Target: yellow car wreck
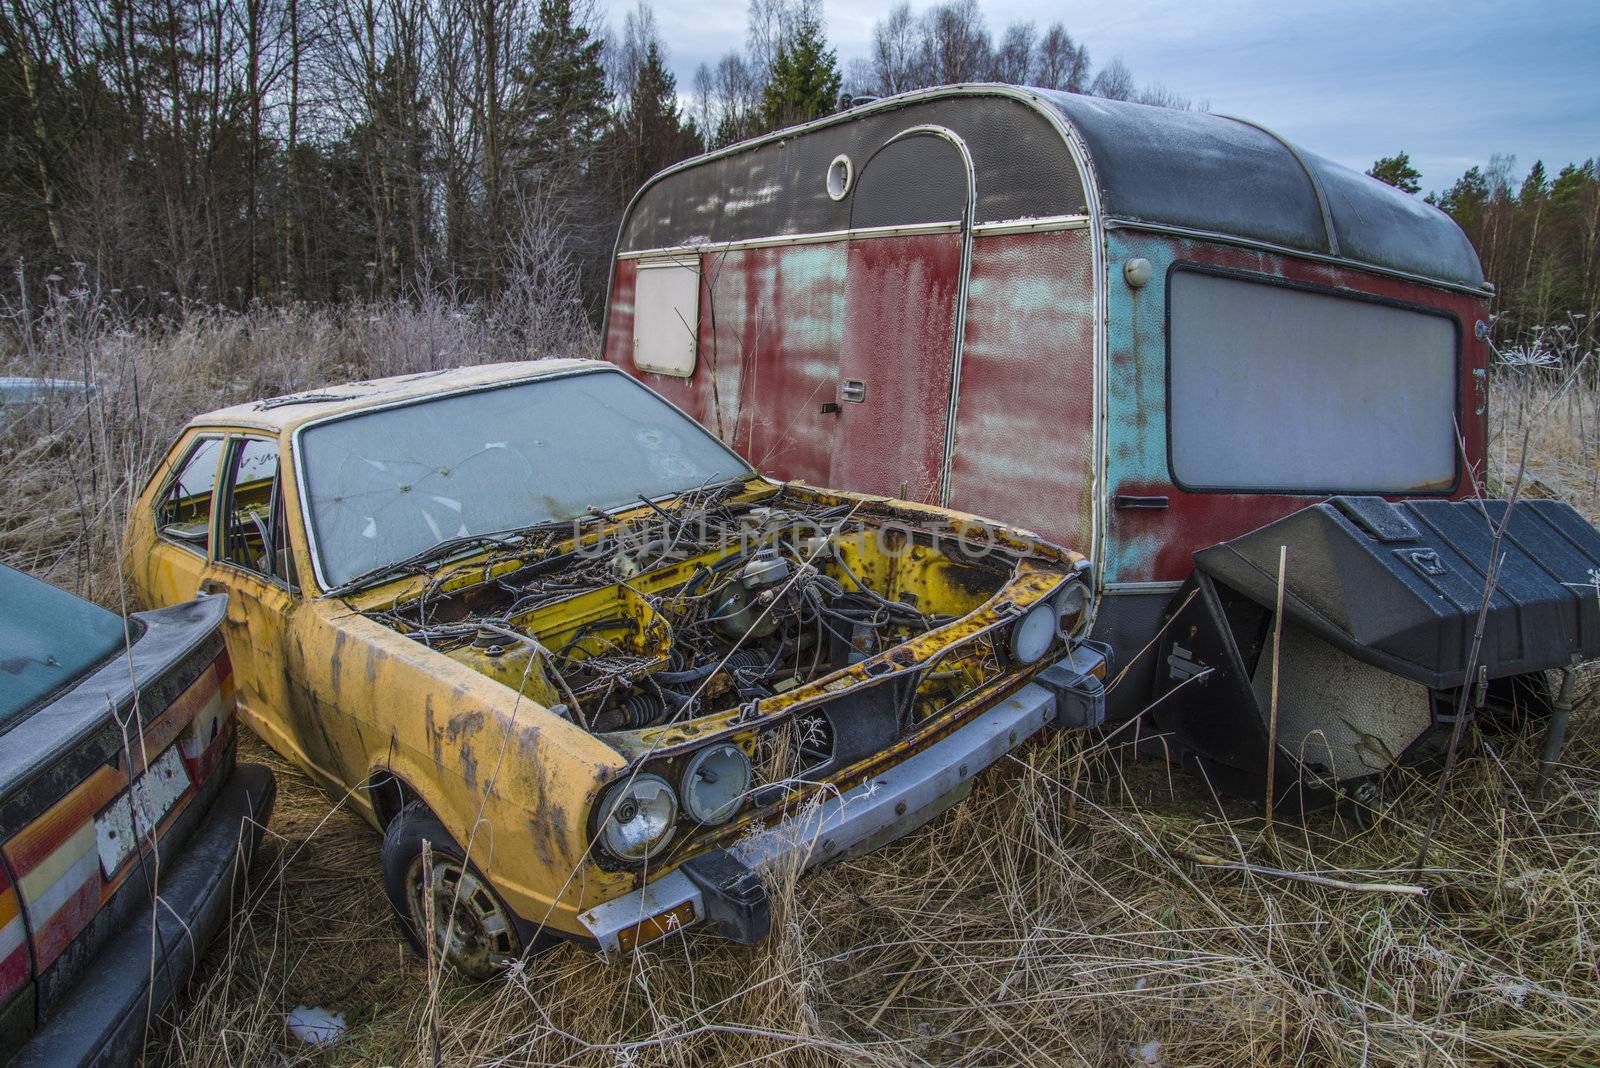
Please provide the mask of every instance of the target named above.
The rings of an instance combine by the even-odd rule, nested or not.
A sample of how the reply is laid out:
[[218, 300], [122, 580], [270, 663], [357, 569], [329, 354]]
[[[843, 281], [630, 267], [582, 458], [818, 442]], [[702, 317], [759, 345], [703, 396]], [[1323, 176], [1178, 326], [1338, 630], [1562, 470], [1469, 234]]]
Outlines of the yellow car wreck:
[[873, 848], [911, 830], [966, 794], [975, 774], [1046, 726], [1094, 726], [1103, 714], [1103, 656], [1081, 639], [1091, 621], [1087, 559], [1014, 530], [941, 508], [768, 481], [680, 410], [607, 363], [552, 358], [347, 384], [220, 410], [191, 421], [138, 500], [126, 544], [127, 571], [145, 604], [168, 605], [208, 592], [228, 594], [226, 631], [242, 717], [261, 737], [382, 830], [385, 885], [408, 939], [420, 947], [429, 921], [443, 956], [466, 975], [483, 976], [561, 936], [619, 953], [694, 923], [746, 943], [762, 937], [770, 923], [763, 874], [779, 864], [808, 866]]

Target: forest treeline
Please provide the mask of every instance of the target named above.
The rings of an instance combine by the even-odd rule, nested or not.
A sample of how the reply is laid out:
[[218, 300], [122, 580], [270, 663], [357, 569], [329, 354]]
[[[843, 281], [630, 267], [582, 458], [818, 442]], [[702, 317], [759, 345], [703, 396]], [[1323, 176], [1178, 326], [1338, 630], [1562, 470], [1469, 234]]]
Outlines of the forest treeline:
[[[745, 46], [701, 67], [681, 86], [669, 68], [667, 44], [647, 1], [629, 9], [613, 32], [591, 0], [0, 0], [0, 252], [28, 286], [84, 281], [139, 309], [405, 297], [442, 285], [464, 299], [494, 298], [517, 286], [599, 308], [615, 225], [628, 198], [652, 173], [687, 156], [830, 112], [854, 99], [958, 81], [993, 80], [1187, 108], [1191, 102], [1161, 84], [1140, 85], [1119, 58], [1097, 65], [1064, 24], [1015, 23], [991, 33], [977, 0], [949, 0], [916, 10], [904, 2], [875, 24], [869, 55], [842, 66], [826, 38], [821, 0], [748, 0]], [[1501, 333], [1572, 319], [1592, 340], [1600, 288], [1600, 200], [1594, 160], [1514, 178], [1509, 161], [1497, 156], [1434, 197], [1472, 236], [1499, 291]], [[1415, 175], [1401, 155], [1375, 164], [1374, 173], [1415, 193]]]
[[542, 272], [579, 270], [590, 307], [599, 299], [614, 226], [627, 199], [655, 170], [702, 151], [838, 108], [841, 94], [883, 94], [950, 81], [996, 79], [1183, 104], [1160, 87], [1139, 88], [1119, 60], [1093, 71], [1087, 51], [1060, 26], [1014, 25], [992, 40], [975, 0], [954, 0], [916, 12], [903, 4], [878, 25], [873, 55], [844, 74], [826, 41], [819, 0], [749, 0], [747, 47], [701, 67], [688, 87], [676, 84], [652, 9], [641, 2], [611, 34], [585, 0], [3, 0], [0, 17], [0, 254], [45, 276], [78, 273], [128, 299], [224, 304], [404, 296], [425, 285], [449, 284], [471, 298], [490, 296]]

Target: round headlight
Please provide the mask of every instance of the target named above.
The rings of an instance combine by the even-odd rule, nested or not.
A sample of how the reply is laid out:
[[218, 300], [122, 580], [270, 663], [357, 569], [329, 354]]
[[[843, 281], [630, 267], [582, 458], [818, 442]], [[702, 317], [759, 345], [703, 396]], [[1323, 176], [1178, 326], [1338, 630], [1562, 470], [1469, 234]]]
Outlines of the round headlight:
[[1057, 623], [1055, 606], [1048, 600], [1034, 606], [1013, 626], [1010, 641], [1010, 652], [1013, 659], [1024, 665], [1033, 664], [1043, 657], [1056, 637]]
[[638, 774], [615, 784], [603, 797], [600, 835], [603, 846], [617, 858], [630, 861], [645, 860], [659, 852], [673, 837], [678, 808], [678, 800], [670, 784], [658, 775]]
[[1075, 635], [1084, 620], [1090, 601], [1090, 594], [1086, 584], [1079, 581], [1073, 581], [1066, 584], [1053, 598], [1057, 622], [1057, 630], [1060, 637], [1067, 638]]
[[720, 743], [702, 749], [693, 755], [686, 766], [680, 785], [683, 807], [689, 817], [703, 824], [721, 824], [731, 818], [739, 809], [749, 788], [752, 776], [751, 761], [741, 748], [730, 743]]

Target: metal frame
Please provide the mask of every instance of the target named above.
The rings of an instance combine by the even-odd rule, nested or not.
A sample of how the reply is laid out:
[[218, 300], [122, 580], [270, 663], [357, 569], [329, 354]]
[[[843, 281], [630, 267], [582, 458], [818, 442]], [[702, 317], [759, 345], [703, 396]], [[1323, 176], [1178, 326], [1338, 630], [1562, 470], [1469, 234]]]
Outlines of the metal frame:
[[183, 472], [188, 461], [206, 439], [220, 441], [222, 445], [213, 479], [211, 508], [207, 523], [207, 535], [205, 547], [197, 549], [193, 543], [167, 536], [159, 522], [153, 523], [156, 539], [185, 550], [208, 562], [212, 560], [211, 551], [215, 538], [215, 525], [218, 508], [217, 494], [228, 449], [229, 431], [205, 429], [195, 434], [179, 461], [174, 465], [156, 497], [155, 506], [158, 513], [166, 496]]
[[699, 256], [683, 256], [669, 252], [662, 255], [641, 258], [635, 268], [637, 277], [648, 271], [674, 269], [694, 271], [694, 323], [679, 322], [683, 326], [689, 328], [691, 353], [688, 370], [681, 372], [658, 366], [647, 366], [639, 362], [637, 351], [639, 339], [638, 292], [638, 277], [635, 283], [635, 311], [632, 344], [635, 366], [646, 372], [684, 379], [694, 378], [699, 366], [700, 306], [705, 282], [703, 266]]

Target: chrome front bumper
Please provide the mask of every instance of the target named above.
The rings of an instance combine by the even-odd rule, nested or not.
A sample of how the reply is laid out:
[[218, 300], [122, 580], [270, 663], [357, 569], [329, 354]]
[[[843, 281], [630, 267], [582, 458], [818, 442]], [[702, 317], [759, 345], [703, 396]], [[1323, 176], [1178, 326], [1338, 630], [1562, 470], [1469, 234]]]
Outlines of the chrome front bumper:
[[[937, 742], [847, 791], [818, 797], [797, 814], [740, 841], [720, 855], [718, 874], [761, 873], [797, 867], [801, 870], [875, 849], [911, 832], [966, 796], [975, 776], [1049, 724], [1058, 722], [1058, 688], [1035, 680]], [[579, 918], [607, 958], [663, 938], [688, 925], [708, 921], [722, 933], [739, 941], [756, 941], [766, 933], [765, 896], [761, 893], [760, 916], [741, 922], [731, 915], [727, 895], [714, 889], [698, 857], [639, 889], [585, 911]], [[1065, 670], [1080, 677], [1100, 662], [1100, 656], [1081, 647], [1049, 672]]]

